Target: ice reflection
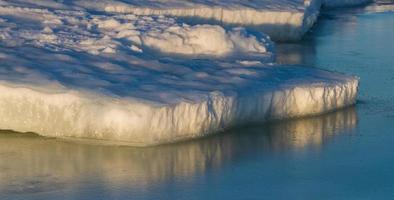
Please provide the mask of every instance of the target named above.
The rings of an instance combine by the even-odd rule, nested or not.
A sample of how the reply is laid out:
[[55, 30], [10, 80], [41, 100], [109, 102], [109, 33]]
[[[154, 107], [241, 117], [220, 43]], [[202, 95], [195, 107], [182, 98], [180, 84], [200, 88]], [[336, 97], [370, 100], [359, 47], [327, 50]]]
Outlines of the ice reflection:
[[284, 150], [295, 151], [310, 146], [319, 147], [325, 143], [334, 136], [354, 129], [357, 123], [357, 116], [355, 108], [348, 108], [344, 110], [320, 116], [268, 124], [261, 126], [245, 127], [230, 131], [230, 133], [188, 142], [148, 148], [139, 148], [93, 145], [61, 141], [62, 140], [44, 138], [28, 134], [20, 134], [4, 132], [0, 133], [0, 195], [20, 195], [45, 192], [69, 191], [74, 192], [82, 188], [79, 187], [101, 189], [111, 187], [145, 188], [153, 184], [158, 184], [175, 179], [187, 179], [194, 176], [214, 169], [218, 170], [230, 163], [238, 162], [250, 155]]
[[313, 66], [314, 59], [313, 59], [316, 55], [316, 51], [314, 43], [313, 45], [313, 40], [307, 41], [309, 42], [295, 43], [278, 43], [277, 46], [277, 56], [276, 61], [281, 64], [296, 64], [303, 63], [304, 65]]
[[[322, 10], [320, 18], [308, 34], [306, 34], [301, 42], [293, 43], [277, 43], [277, 55], [276, 62], [283, 64], [299, 64], [311, 66], [325, 67], [323, 66], [319, 66], [320, 63], [316, 63], [316, 59], [319, 52], [316, 48], [320, 45], [318, 43], [325, 40], [318, 39], [321, 37], [338, 33], [338, 31], [344, 32], [348, 34], [353, 33], [354, 34], [353, 38], [360, 33], [359, 22], [359, 14], [368, 13], [379, 13], [394, 12], [394, 0], [375, 0], [374, 3], [369, 4], [366, 6], [361, 6], [357, 8], [345, 8]], [[331, 41], [335, 51], [338, 51], [345, 48], [337, 48], [343, 46], [343, 40], [339, 37], [338, 39]], [[341, 27], [340, 29], [333, 27], [328, 28], [327, 24], [331, 24], [331, 20], [336, 20], [336, 27]], [[381, 28], [387, 28], [387, 24], [382, 24]], [[371, 30], [370, 28], [362, 26], [365, 30]], [[381, 21], [374, 21], [374, 26]]]

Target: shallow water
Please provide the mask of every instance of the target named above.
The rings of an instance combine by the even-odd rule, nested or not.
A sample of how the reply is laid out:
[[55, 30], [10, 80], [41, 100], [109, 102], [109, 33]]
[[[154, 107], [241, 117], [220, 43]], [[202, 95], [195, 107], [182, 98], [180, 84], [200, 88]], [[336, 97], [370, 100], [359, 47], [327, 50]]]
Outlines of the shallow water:
[[273, 123], [259, 126], [239, 128], [228, 133], [189, 142], [149, 148], [138, 148], [92, 145], [39, 137], [31, 134], [20, 134], [5, 132], [0, 132], [0, 199], [197, 199], [375, 199], [386, 199], [394, 196], [394, 157], [391, 152], [394, 141], [394, 132], [391, 126], [394, 122], [394, 40], [394, 13], [386, 12], [376, 14], [377, 6], [366, 9], [358, 8], [325, 12], [317, 25], [301, 43], [279, 45], [279, 59], [281, 63], [303, 64], [358, 75], [361, 79], [360, 100], [357, 106], [321, 116]]

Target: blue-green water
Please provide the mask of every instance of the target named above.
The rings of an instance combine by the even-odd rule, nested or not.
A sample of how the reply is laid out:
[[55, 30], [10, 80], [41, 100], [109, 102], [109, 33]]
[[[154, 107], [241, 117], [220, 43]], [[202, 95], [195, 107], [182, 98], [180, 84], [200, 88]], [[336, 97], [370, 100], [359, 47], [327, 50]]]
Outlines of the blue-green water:
[[316, 26], [301, 43], [279, 45], [279, 62], [316, 66], [359, 76], [361, 80], [359, 103], [354, 107], [321, 116], [274, 123], [251, 127], [243, 127], [225, 134], [188, 142], [149, 148], [138, 148], [105, 146], [75, 143], [39, 137], [29, 134], [0, 133], [0, 199], [189, 199], [391, 199], [394, 194], [394, 67], [394, 12], [375, 13], [359, 8], [325, 12]]

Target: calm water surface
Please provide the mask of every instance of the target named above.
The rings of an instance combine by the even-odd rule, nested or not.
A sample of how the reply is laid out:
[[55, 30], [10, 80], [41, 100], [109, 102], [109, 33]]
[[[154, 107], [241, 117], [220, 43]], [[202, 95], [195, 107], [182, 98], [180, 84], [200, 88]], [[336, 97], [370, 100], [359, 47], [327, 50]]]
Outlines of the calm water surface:
[[39, 137], [31, 134], [0, 133], [0, 199], [154, 199], [314, 199], [389, 199], [394, 197], [394, 42], [394, 12], [375, 12], [390, 9], [390, 5], [325, 12], [317, 25], [301, 43], [279, 45], [279, 61], [283, 63], [303, 64], [356, 75], [361, 78], [361, 84], [359, 102], [357, 106], [321, 116], [274, 123], [259, 126], [239, 128], [228, 133], [198, 140], [177, 144], [148, 148], [140, 148], [105, 146], [75, 143]]

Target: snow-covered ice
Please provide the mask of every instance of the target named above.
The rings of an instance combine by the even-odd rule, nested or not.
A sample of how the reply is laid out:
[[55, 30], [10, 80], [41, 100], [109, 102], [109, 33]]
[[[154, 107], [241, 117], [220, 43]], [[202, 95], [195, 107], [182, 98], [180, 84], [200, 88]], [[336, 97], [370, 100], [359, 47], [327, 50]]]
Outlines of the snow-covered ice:
[[[283, 16], [300, 14], [302, 29], [284, 31], [302, 34], [313, 23], [319, 9], [312, 10], [309, 18], [303, 15], [319, 3], [312, 1], [251, 1], [247, 3], [218, 1], [212, 6], [211, 1], [204, 1], [197, 7], [197, 1], [132, 1], [128, 4], [110, 1], [68, 1], [64, 3], [57, 1], [8, 1], [0, 0], [0, 116], [0, 129], [9, 129], [21, 132], [34, 132], [44, 136], [106, 140], [136, 145], [148, 145], [204, 136], [234, 126], [248, 123], [318, 114], [354, 104], [356, 100], [358, 81], [356, 77], [316, 69], [297, 66], [285, 66], [274, 64], [275, 52], [273, 43], [265, 33], [252, 31], [247, 23], [250, 9], [260, 14], [251, 14], [250, 20], [273, 20], [258, 16], [279, 17], [271, 12], [282, 12]], [[219, 6], [231, 10], [232, 14], [227, 15], [223, 8], [221, 22], [231, 23], [226, 16], [234, 20], [247, 20], [233, 23], [246, 26], [222, 26], [218, 24], [193, 24], [161, 11], [169, 6], [182, 10], [185, 7], [215, 9]], [[151, 7], [161, 12], [138, 13], [127, 9], [144, 7], [149, 2]], [[269, 23], [281, 26], [294, 18], [276, 21], [278, 17]]]
[[[259, 65], [244, 67], [236, 64], [194, 61], [190, 65], [186, 64], [178, 65], [165, 60], [152, 62], [129, 56], [99, 57], [92, 55], [79, 55], [90, 62], [82, 61], [67, 53], [46, 55], [46, 51], [27, 48], [16, 52], [6, 51], [7, 55], [2, 55], [2, 66], [0, 90], [0, 127], [22, 132], [35, 132], [45, 136], [99, 139], [127, 142], [134, 145], [146, 145], [197, 137], [216, 132], [235, 125], [323, 113], [355, 103], [358, 80], [352, 77], [316, 69], [293, 66]], [[21, 55], [17, 52], [35, 52]], [[38, 56], [40, 60], [32, 63]]]
[[[110, 1], [100, 4], [102, 6], [95, 6], [95, 9], [102, 10], [109, 12], [130, 13], [141, 15], [161, 15], [174, 16], [193, 21], [193, 20], [202, 21], [207, 23], [220, 24], [228, 26], [244, 26], [254, 30], [266, 33], [275, 41], [290, 41], [299, 40], [313, 25], [316, 21], [320, 11], [321, 6], [329, 8], [348, 6], [354, 6], [368, 3], [373, 0], [274, 0], [253, 0], [249, 1], [239, 0], [220, 0], [216, 1], [208, 0], [168, 0], [164, 1], [156, 0], [129, 0], [121, 2], [115, 1]], [[94, 7], [88, 4], [84, 4], [89, 7]]]
[[155, 15], [162, 15], [176, 17], [185, 21], [200, 22], [231, 27], [243, 26], [256, 31], [267, 34], [274, 40], [279, 41], [299, 40], [313, 25], [316, 22], [321, 6], [330, 7], [354, 6], [370, 2], [372, 0], [265, 0], [252, 0], [248, 1], [240, 0], [149, 0], [72, 0], [65, 1], [37, 0], [36, 1], [26, 0], [11, 1], [1, 0], [0, 5], [9, 5], [16, 6], [21, 5], [34, 8], [61, 9], [88, 10], [113, 13], [125, 13], [148, 16]]
[[317, 18], [321, 4], [321, 0], [282, 0], [278, 1], [266, 0], [254, 0], [250, 1], [234, 0], [223, 0], [216, 1], [182, 0], [160, 1], [155, 0], [141, 1], [131, 1], [114, 3], [113, 1], [101, 4], [101, 7], [97, 8], [107, 12], [126, 13], [131, 13], [141, 15], [161, 15], [172, 16], [189, 21], [201, 21], [205, 23], [220, 24], [227, 26], [243, 26], [253, 30], [266, 33], [275, 40], [299, 40], [308, 29], [313, 25]]

